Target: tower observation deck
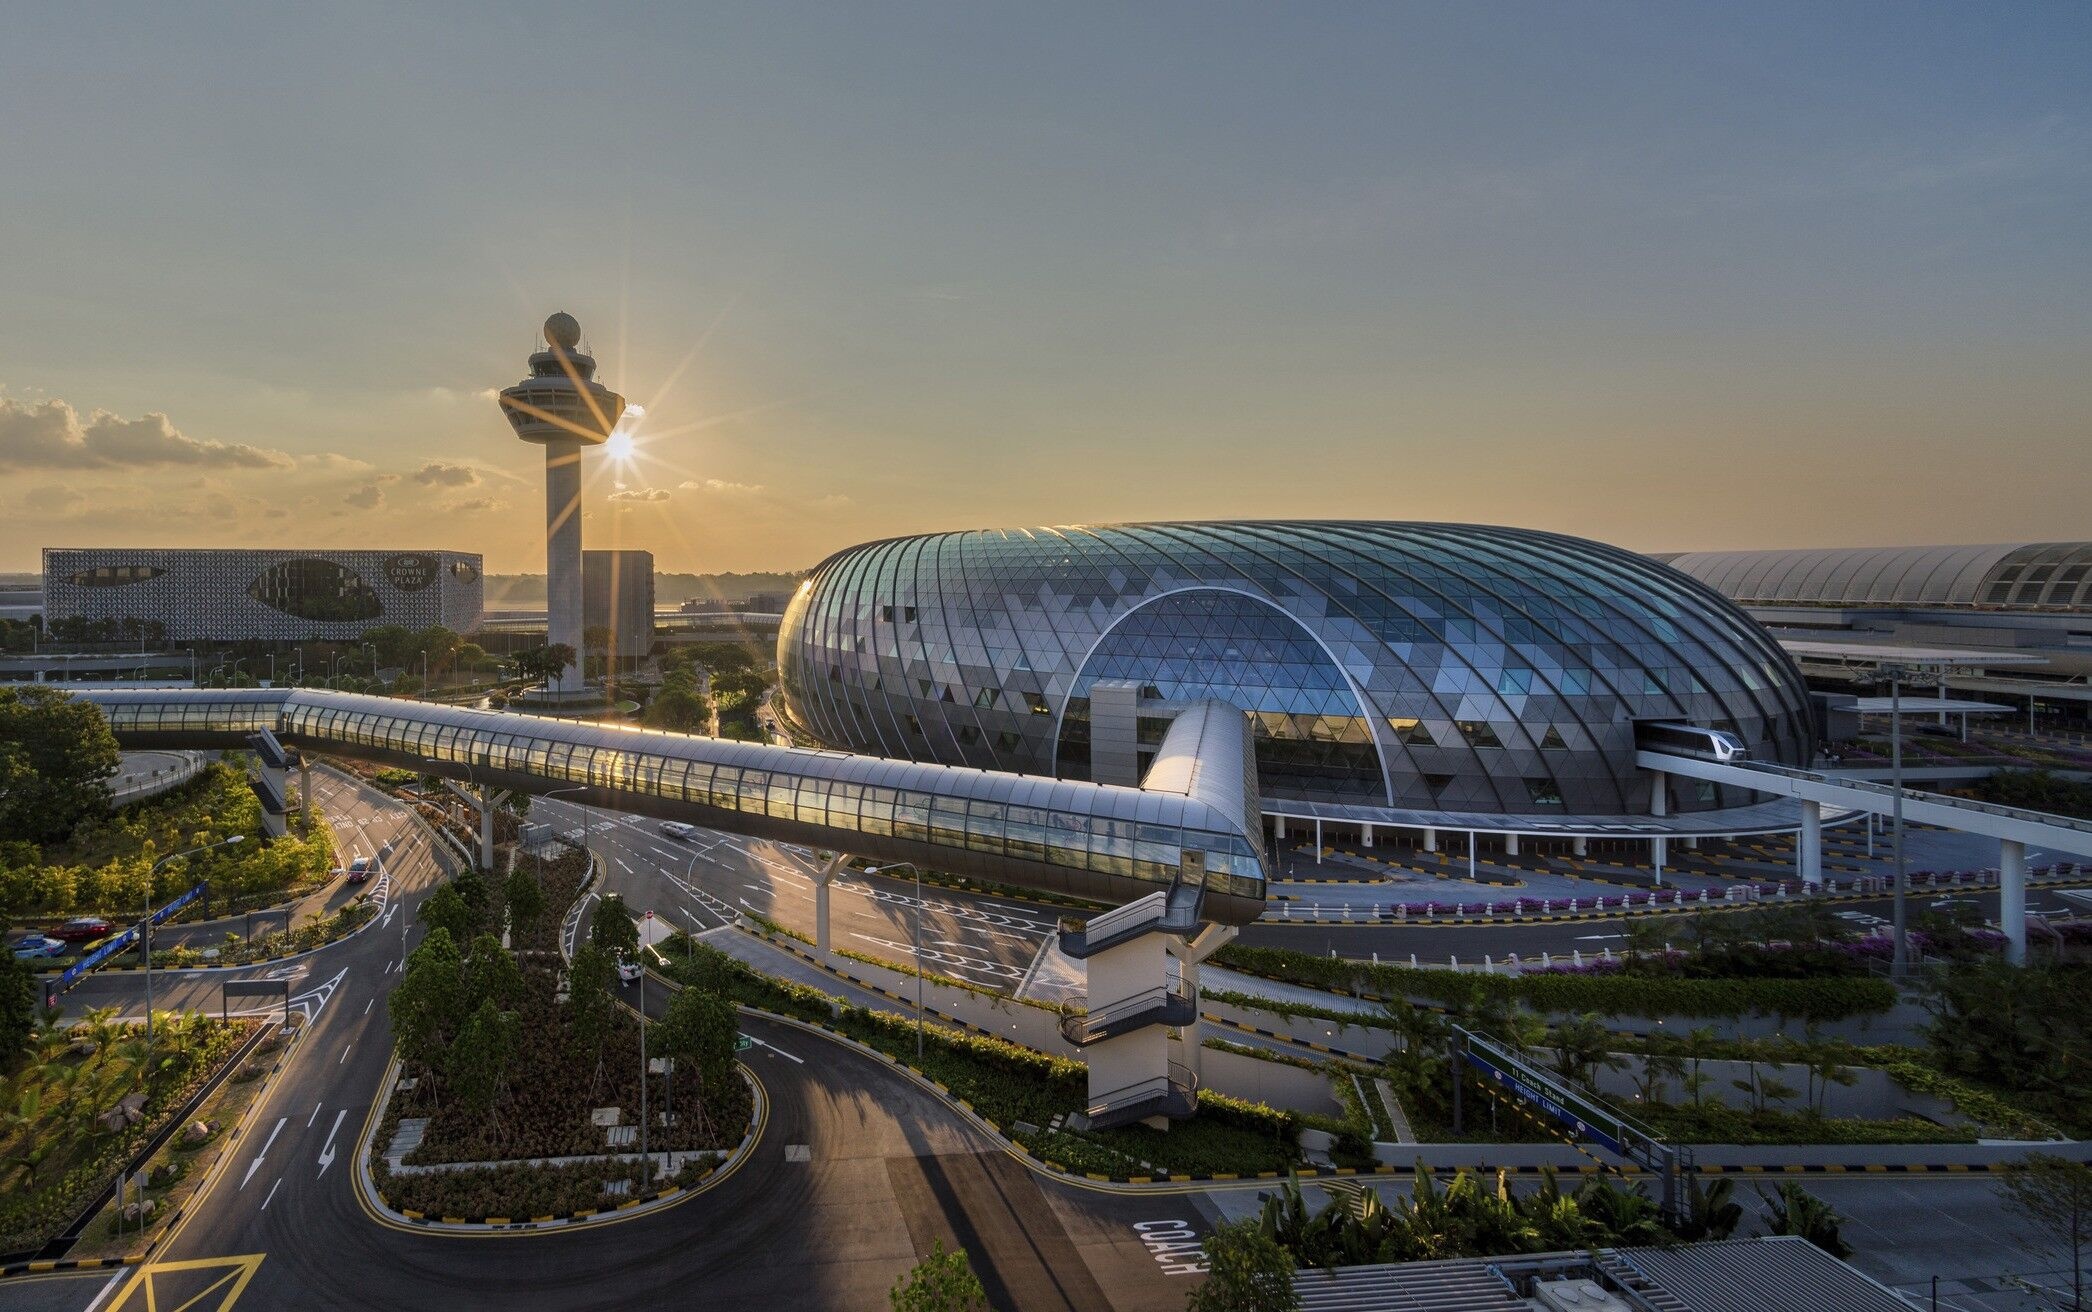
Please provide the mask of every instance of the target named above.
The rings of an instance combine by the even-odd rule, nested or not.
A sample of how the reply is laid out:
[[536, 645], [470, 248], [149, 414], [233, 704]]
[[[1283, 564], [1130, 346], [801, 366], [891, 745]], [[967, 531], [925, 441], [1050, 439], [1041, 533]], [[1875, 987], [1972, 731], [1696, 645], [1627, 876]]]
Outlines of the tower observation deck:
[[595, 380], [596, 360], [581, 349], [581, 328], [573, 316], [557, 311], [542, 325], [544, 348], [528, 356], [529, 376], [500, 392], [499, 405], [520, 439], [541, 445], [545, 452], [548, 644], [566, 646], [574, 660], [545, 685], [543, 702], [552, 706], [593, 704], [597, 699], [586, 687], [580, 662], [583, 645], [581, 451], [605, 443], [625, 410], [625, 398]]

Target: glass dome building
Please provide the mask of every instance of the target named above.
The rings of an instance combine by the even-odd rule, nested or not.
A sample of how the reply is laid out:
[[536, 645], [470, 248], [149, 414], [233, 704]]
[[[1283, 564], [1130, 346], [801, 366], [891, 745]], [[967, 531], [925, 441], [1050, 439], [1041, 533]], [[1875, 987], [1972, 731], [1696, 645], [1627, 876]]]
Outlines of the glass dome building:
[[[789, 604], [778, 644], [786, 719], [805, 736], [841, 750], [1078, 779], [1090, 777], [1091, 692], [1101, 680], [1136, 689], [1142, 767], [1167, 726], [1172, 704], [1217, 697], [1251, 714], [1262, 796], [1360, 809], [1527, 815], [1615, 815], [1648, 812], [1650, 776], [1634, 767], [1636, 721], [1681, 721], [1737, 733], [1759, 760], [1805, 765], [1815, 738], [1802, 674], [1763, 628], [1714, 590], [1654, 560], [1596, 542], [1549, 533], [1476, 525], [1379, 522], [1191, 522], [943, 533], [870, 543], [837, 553], [816, 567]], [[1718, 789], [1686, 782], [1668, 801], [1678, 811], [1723, 807]]]

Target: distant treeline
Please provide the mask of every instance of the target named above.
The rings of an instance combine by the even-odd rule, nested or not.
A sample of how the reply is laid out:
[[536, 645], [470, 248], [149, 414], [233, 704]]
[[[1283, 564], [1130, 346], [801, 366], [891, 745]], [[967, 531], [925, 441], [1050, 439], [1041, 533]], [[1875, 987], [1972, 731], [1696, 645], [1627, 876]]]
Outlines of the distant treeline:
[[[755, 594], [790, 592], [804, 576], [805, 571], [702, 574], [656, 572], [655, 581], [657, 606], [672, 606], [693, 598], [740, 602]], [[544, 575], [487, 575], [484, 601], [489, 609], [525, 608], [543, 605], [547, 596]]]

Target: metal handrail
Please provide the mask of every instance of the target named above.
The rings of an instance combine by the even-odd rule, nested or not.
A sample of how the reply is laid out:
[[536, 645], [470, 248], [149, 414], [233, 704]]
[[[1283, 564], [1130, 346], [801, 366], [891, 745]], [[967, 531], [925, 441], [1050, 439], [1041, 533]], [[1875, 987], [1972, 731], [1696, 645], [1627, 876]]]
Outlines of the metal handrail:
[[1164, 892], [1158, 891], [1092, 918], [1082, 926], [1086, 940], [1094, 941], [1108, 936], [1148, 918], [1161, 919], [1167, 912], [1167, 900]]
[[1094, 1117], [1126, 1105], [1169, 1094], [1173, 1089], [1180, 1088], [1195, 1095], [1198, 1085], [1198, 1077], [1189, 1067], [1177, 1062], [1169, 1062], [1166, 1074], [1151, 1077], [1091, 1099], [1086, 1109], [1088, 1115]]
[[[2016, 808], [1912, 788], [1903, 788], [1902, 794], [1936, 804], [1996, 816], [2000, 818], [2048, 824], [2092, 834], [2092, 822], [2025, 808]], [[1899, 791], [1894, 786], [1869, 780], [1860, 780], [1831, 776], [1821, 772], [1763, 762], [1749, 761], [1738, 763], [1739, 768], [1772, 774], [1807, 782], [1822, 783], [1892, 797]]]
[[1116, 1020], [1164, 1005], [1173, 1000], [1191, 1001], [1190, 992], [1179, 982], [1154, 986], [1131, 996], [1087, 1012], [1085, 1028], [1094, 1029], [1107, 1026]]

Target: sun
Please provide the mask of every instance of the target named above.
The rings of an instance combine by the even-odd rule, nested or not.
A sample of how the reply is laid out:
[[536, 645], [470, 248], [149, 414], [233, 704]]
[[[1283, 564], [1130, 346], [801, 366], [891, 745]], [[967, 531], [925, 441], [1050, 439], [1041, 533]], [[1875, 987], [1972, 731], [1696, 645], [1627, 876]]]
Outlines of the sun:
[[645, 407], [635, 404], [628, 404], [613, 429], [604, 442], [602, 452], [611, 461], [621, 464], [630, 462], [636, 453], [635, 432], [646, 413]]

